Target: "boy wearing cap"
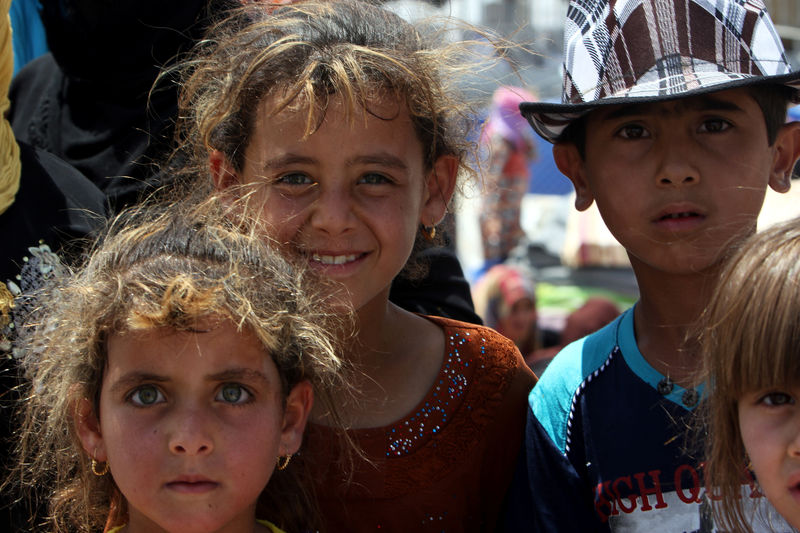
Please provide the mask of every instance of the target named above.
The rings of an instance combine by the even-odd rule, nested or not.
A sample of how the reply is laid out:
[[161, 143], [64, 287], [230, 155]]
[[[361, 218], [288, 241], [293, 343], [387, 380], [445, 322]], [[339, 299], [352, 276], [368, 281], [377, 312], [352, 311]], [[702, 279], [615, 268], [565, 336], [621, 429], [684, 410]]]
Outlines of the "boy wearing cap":
[[791, 72], [778, 36], [761, 0], [570, 0], [565, 31], [563, 104], [524, 103], [519, 107], [536, 131], [554, 144], [553, 155], [560, 170], [572, 180], [576, 191], [576, 209], [586, 209], [595, 201], [610, 231], [627, 250], [641, 292], [639, 302], [603, 329], [568, 346], [552, 362], [531, 393], [524, 451], [508, 500], [507, 530], [554, 532], [624, 531], [667, 532], [714, 531], [703, 481], [701, 448], [686, 439], [703, 386], [696, 381], [699, 362], [687, 335], [705, 306], [727, 252], [754, 231], [767, 186], [784, 193], [789, 189], [792, 168], [800, 153], [800, 126], [784, 124], [786, 109], [800, 83], [800, 72]]

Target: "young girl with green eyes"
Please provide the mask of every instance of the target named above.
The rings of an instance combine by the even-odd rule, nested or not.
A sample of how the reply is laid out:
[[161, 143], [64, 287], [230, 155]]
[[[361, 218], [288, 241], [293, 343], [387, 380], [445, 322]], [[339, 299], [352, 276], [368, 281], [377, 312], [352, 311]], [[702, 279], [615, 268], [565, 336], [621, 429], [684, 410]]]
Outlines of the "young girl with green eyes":
[[797, 531], [800, 527], [800, 380], [800, 218], [770, 227], [746, 241], [727, 264], [705, 315], [700, 340], [703, 353], [709, 393], [706, 401], [708, 434], [707, 443], [706, 482], [714, 511], [716, 530], [739, 533], [757, 531]]
[[137, 533], [142, 531], [191, 532], [297, 532], [315, 529], [315, 507], [304, 482], [303, 460], [291, 458], [298, 451], [315, 395], [321, 412], [335, 413], [326, 391], [338, 382], [342, 365], [330, 332], [348, 331], [347, 314], [327, 312], [330, 292], [304, 270], [286, 261], [254, 233], [213, 212], [212, 203], [190, 210], [172, 206], [162, 214], [146, 211], [119, 219], [83, 267], [46, 293], [47, 309], [36, 313], [36, 328], [24, 337], [22, 364], [29, 380], [18, 437], [17, 465], [4, 490], [20, 485], [30, 493], [49, 495], [48, 516], [31, 519], [34, 530]]
[[[388, 300], [395, 277], [421, 266], [415, 260], [419, 248], [436, 246], [436, 226], [444, 219], [460, 174], [468, 169], [470, 107], [456, 86], [464, 74], [477, 68], [465, 45], [434, 38], [385, 9], [366, 2], [339, 0], [327, 2], [305, 1], [268, 10], [254, 3], [213, 29], [189, 61], [183, 86], [179, 130], [185, 143], [182, 162], [209, 187], [220, 189], [232, 198], [247, 197], [251, 211], [288, 256], [299, 256], [312, 270], [343, 285], [345, 301], [357, 314], [357, 335], [342, 354], [354, 366], [351, 381], [359, 392], [357, 400], [339, 402], [348, 433], [364, 453], [342, 468], [335, 434], [325, 417], [313, 415], [302, 454], [314, 465], [314, 483], [326, 531], [494, 531], [522, 438], [527, 398], [535, 379], [512, 342], [492, 330], [446, 318], [409, 313]], [[430, 290], [447, 292], [446, 279]]]

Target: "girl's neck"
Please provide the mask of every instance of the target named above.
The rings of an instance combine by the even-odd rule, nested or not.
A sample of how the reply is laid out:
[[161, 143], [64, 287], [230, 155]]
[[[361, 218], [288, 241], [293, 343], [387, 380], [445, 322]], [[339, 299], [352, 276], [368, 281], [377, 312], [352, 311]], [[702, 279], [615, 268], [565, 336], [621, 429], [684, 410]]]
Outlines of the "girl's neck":
[[347, 355], [351, 362], [357, 364], [368, 364], [372, 361], [379, 361], [391, 353], [391, 345], [397, 339], [398, 316], [405, 312], [388, 301], [388, 288], [384, 293], [368, 302], [356, 311], [357, 327], [356, 342], [351, 345], [351, 349]]
[[444, 356], [444, 335], [440, 327], [426, 319], [404, 310], [385, 299], [381, 302], [372, 301], [358, 310], [358, 333], [347, 356], [353, 368], [353, 377], [351, 381], [357, 391], [354, 398], [340, 401], [342, 419], [351, 428], [383, 427], [391, 424], [411, 412], [426, 395], [438, 375]]

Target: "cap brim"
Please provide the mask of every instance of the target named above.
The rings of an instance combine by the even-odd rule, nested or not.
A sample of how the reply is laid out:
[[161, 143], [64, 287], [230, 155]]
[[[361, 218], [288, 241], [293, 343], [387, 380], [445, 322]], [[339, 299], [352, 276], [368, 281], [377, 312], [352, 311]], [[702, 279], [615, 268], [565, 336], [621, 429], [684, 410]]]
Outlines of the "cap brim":
[[[786, 74], [771, 76], [756, 76], [715, 83], [676, 93], [662, 94], [628, 95], [616, 97], [608, 97], [593, 101], [574, 104], [570, 103], [522, 102], [519, 106], [522, 116], [526, 118], [536, 133], [549, 142], [554, 143], [558, 141], [562, 133], [570, 123], [591, 111], [603, 106], [637, 104], [672, 100], [686, 97], [742, 87], [763, 84], [781, 84], [800, 91], [800, 70]], [[796, 97], [800, 97], [800, 92]]]

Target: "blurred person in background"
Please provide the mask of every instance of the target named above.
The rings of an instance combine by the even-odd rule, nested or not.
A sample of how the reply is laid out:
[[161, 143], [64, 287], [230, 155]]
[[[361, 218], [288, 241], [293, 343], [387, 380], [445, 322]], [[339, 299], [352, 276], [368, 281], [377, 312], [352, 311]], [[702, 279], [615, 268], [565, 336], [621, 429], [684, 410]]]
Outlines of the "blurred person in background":
[[479, 216], [484, 258], [484, 270], [507, 259], [511, 251], [525, 235], [520, 223], [521, 202], [529, 186], [530, 176], [529, 164], [536, 156], [536, 146], [532, 131], [518, 109], [520, 102], [535, 100], [534, 94], [520, 87], [502, 86], [495, 90], [488, 116], [481, 134], [481, 147], [485, 154], [484, 188]]
[[621, 312], [618, 306], [610, 299], [598, 296], [594, 296], [587, 299], [580, 307], [569, 314], [566, 320], [557, 343], [550, 346], [540, 348], [526, 357], [526, 361], [537, 376], [541, 375], [551, 360], [558, 352], [569, 344], [600, 329], [615, 319]]
[[172, 63], [200, 39], [213, 16], [239, 3], [235, 0], [184, 0], [178, 3], [153, 0], [41, 0], [41, 15], [50, 51], [28, 63], [15, 76], [9, 93], [12, 104], [8, 116], [17, 139], [53, 153], [78, 169], [104, 192], [113, 212], [134, 203], [164, 183], [156, 165], [167, 156], [172, 144], [173, 125], [177, 112], [177, 85], [167, 78], [153, 88], [162, 68]]
[[515, 343], [526, 360], [534, 352], [557, 341], [557, 334], [551, 331], [541, 331], [537, 324], [535, 284], [532, 276], [522, 267], [503, 264], [493, 265], [476, 283], [473, 294], [476, 310], [486, 325], [494, 329]]

